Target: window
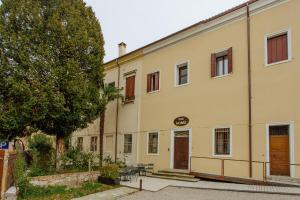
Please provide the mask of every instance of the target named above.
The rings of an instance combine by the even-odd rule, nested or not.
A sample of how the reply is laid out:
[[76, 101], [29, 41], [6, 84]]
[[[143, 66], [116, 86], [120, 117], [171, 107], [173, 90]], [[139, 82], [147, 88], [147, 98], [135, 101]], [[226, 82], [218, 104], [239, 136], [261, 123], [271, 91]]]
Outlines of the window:
[[77, 146], [78, 150], [82, 151], [83, 149], [83, 137], [78, 137], [77, 140]]
[[148, 74], [147, 77], [147, 90], [148, 94], [150, 92], [158, 91], [159, 89], [159, 72], [155, 72], [155, 73]]
[[278, 63], [276, 62], [284, 61], [289, 59], [289, 55], [288, 48], [289, 50], [288, 43], [288, 32], [286, 32], [278, 35], [267, 37], [267, 64]]
[[115, 82], [110, 82], [108, 85], [111, 87], [115, 87]]
[[92, 136], [90, 139], [90, 151], [97, 151], [97, 136]]
[[159, 143], [158, 139], [159, 135], [158, 137], [158, 132], [151, 132], [153, 133], [148, 133], [148, 154], [158, 154], [158, 144], [159, 146], [158, 141]]
[[188, 73], [188, 63], [186, 62], [181, 64], [180, 64], [176, 66], [176, 85], [183, 85], [188, 84], [189, 80]]
[[125, 97], [125, 101], [133, 101], [135, 98], [135, 76], [128, 76], [130, 77], [126, 77], [126, 84]]
[[132, 153], [132, 134], [125, 134], [124, 137], [124, 153], [128, 153], [128, 154]]
[[231, 155], [230, 143], [231, 133], [230, 128], [215, 128], [214, 131], [214, 155]]
[[108, 135], [110, 136], [106, 136], [105, 141], [105, 150], [109, 152], [113, 152], [113, 146], [114, 148], [113, 139], [113, 135]]
[[232, 48], [230, 48], [225, 51], [219, 53], [215, 53], [211, 55], [211, 77], [215, 77], [222, 76], [232, 73]]

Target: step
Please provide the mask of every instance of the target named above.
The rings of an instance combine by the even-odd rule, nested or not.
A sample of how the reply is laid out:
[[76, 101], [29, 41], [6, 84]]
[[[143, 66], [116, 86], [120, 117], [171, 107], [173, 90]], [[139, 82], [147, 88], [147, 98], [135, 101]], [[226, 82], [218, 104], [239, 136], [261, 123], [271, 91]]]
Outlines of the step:
[[152, 175], [147, 175], [147, 177], [158, 178], [162, 179], [175, 180], [180, 181], [193, 182], [197, 182], [200, 180], [196, 178], [185, 178], [181, 177], [169, 176], [167, 176], [154, 175], [154, 174]]
[[189, 171], [185, 170], [170, 169], [163, 169], [165, 170], [160, 170], [157, 172], [162, 173], [177, 174], [189, 175]]
[[187, 174], [180, 173], [166, 172], [158, 171], [157, 173], [153, 173], [153, 175], [164, 176], [173, 177], [188, 178], [195, 178], [195, 176]]
[[300, 180], [298, 179], [293, 178], [289, 177], [279, 176], [271, 176], [269, 177], [268, 178], [268, 183], [275, 184], [273, 185], [278, 185], [294, 187], [300, 187]]

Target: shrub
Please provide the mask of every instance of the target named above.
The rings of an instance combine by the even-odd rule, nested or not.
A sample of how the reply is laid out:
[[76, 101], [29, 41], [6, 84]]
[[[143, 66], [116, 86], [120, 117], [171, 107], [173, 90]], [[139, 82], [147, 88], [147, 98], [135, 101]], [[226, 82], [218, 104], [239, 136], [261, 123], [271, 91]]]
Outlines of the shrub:
[[28, 143], [29, 148], [29, 152], [33, 159], [32, 162], [30, 166], [30, 171], [29, 175], [32, 176], [38, 176], [52, 174], [55, 170], [55, 158], [54, 160], [55, 152], [53, 146], [53, 141], [47, 136], [43, 134], [36, 134], [29, 138]]
[[81, 151], [77, 148], [73, 147], [71, 147], [67, 150], [66, 150], [64, 154], [61, 159], [62, 159], [62, 165], [63, 169], [68, 170], [87, 170], [89, 166], [89, 160], [91, 165], [92, 166], [93, 166], [95, 157], [93, 153], [86, 153]]
[[26, 174], [26, 166], [25, 159], [23, 155], [23, 154], [18, 152], [17, 155], [17, 157], [15, 165], [14, 174], [14, 178], [17, 190], [18, 197], [23, 198], [25, 195], [29, 187], [29, 182], [28, 178]]
[[101, 169], [100, 171], [101, 175], [102, 176], [107, 178], [116, 179], [119, 177], [119, 168], [117, 164], [106, 164], [108, 165], [104, 165]]

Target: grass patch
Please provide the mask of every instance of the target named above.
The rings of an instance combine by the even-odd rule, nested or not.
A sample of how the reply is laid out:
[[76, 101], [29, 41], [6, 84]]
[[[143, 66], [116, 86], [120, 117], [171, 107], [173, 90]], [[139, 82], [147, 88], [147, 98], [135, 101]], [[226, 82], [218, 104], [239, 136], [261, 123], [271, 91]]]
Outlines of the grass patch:
[[30, 186], [28, 190], [27, 190], [24, 198], [22, 199], [31, 200], [68, 200], [74, 198], [83, 196], [95, 193], [100, 192], [118, 187], [120, 186], [110, 186], [99, 183], [83, 183], [80, 187], [72, 188], [68, 188], [65, 186], [50, 186], [46, 187], [34, 186]]

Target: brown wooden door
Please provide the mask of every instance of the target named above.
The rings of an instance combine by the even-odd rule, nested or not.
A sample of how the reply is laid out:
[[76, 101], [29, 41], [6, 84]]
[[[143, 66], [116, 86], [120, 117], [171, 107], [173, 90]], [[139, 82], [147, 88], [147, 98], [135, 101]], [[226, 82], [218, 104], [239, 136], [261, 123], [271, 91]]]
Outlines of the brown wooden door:
[[273, 175], [289, 176], [290, 175], [289, 156], [289, 136], [287, 135], [270, 135], [270, 174]]
[[175, 137], [174, 140], [174, 168], [177, 169], [188, 169], [189, 155], [189, 138], [187, 137]]

